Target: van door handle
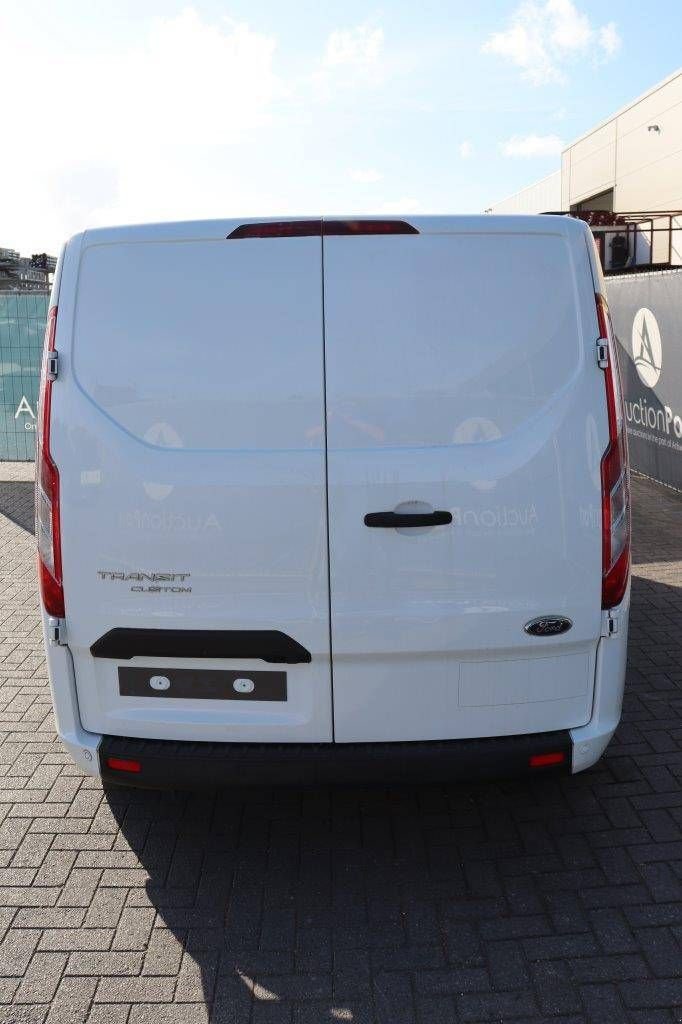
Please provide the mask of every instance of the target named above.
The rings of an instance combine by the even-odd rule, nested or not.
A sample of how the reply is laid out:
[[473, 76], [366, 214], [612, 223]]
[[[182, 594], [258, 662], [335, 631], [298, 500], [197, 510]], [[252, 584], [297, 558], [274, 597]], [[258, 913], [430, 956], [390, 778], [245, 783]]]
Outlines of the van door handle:
[[369, 527], [378, 528], [420, 527], [451, 524], [452, 520], [452, 515], [449, 511], [442, 510], [429, 513], [397, 513], [392, 511], [371, 513], [366, 514], [364, 518], [365, 525]]

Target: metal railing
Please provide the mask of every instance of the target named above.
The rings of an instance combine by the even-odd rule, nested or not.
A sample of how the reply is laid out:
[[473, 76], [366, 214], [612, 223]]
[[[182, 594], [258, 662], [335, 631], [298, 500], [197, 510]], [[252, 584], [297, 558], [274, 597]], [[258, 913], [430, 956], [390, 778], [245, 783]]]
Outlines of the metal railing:
[[682, 210], [668, 211], [624, 211], [615, 213], [599, 210], [581, 210], [559, 213], [582, 220], [591, 226], [605, 274], [620, 274], [645, 270], [658, 270], [682, 265]]

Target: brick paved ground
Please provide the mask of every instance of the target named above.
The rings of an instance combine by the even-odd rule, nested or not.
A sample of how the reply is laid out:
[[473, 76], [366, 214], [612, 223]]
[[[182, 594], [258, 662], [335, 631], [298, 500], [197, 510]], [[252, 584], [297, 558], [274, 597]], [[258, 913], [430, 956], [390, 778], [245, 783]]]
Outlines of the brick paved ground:
[[4, 729], [0, 752], [0, 1004], [0, 1021], [123, 1024], [207, 1021], [261, 1024], [353, 1021], [398, 1024], [485, 1021], [658, 1024], [682, 1019], [682, 500], [650, 483], [635, 481], [635, 571], [629, 675], [623, 724], [607, 756], [597, 768], [576, 778], [406, 789], [226, 793], [184, 796], [115, 790], [106, 799], [98, 782], [82, 778], [53, 737], [34, 590], [31, 467], [0, 466], [0, 728]]

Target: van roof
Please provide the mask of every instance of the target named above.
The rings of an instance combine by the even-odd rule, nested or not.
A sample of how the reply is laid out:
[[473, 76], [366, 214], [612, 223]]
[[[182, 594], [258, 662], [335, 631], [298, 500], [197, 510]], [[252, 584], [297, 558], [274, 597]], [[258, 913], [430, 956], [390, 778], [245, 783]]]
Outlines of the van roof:
[[[567, 236], [585, 234], [586, 225], [572, 217], [556, 215], [416, 215], [390, 216], [376, 215], [326, 217], [322, 219], [383, 220], [404, 220], [423, 233], [449, 233], [530, 234], [562, 234]], [[82, 240], [85, 245], [112, 244], [126, 242], [159, 241], [222, 240], [240, 224], [282, 221], [321, 219], [313, 216], [289, 216], [251, 217], [207, 220], [149, 223], [92, 228], [82, 232]]]

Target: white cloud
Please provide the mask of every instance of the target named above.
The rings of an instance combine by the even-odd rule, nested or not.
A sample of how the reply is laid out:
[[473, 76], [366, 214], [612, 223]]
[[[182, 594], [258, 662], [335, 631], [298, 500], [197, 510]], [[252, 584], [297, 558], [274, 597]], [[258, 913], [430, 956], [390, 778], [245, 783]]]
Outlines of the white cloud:
[[363, 67], [374, 65], [380, 60], [383, 49], [384, 36], [381, 28], [363, 24], [351, 29], [341, 29], [333, 31], [329, 36], [322, 64], [329, 68], [342, 66]]
[[622, 41], [614, 22], [610, 22], [599, 29], [599, 43], [606, 57], [612, 57], [620, 48]]
[[[241, 201], [231, 190], [230, 159], [223, 158], [221, 166], [214, 166], [210, 156], [217, 146], [239, 158], [240, 147], [270, 123], [275, 102], [287, 92], [272, 68], [276, 39], [231, 19], [206, 20], [191, 6], [174, 15], [141, 21], [129, 43], [117, 42], [96, 49], [81, 42], [52, 44], [49, 32], [30, 31], [19, 7], [7, 6], [0, 11], [0, 65], [7, 80], [21, 83], [22, 104], [9, 104], [3, 112], [3, 137], [11, 142], [12, 161], [3, 169], [3, 186], [14, 199], [3, 208], [2, 240], [30, 251], [52, 248], [75, 231], [101, 223], [229, 215], [228, 203]], [[45, 110], [45, 83], [55, 83], [55, 96], [68, 99], [65, 115], [42, 117], [39, 128], [26, 111]], [[27, 74], [26, 68], [40, 68], [40, 75]], [[242, 190], [249, 195], [248, 180]]]
[[388, 71], [384, 57], [384, 34], [382, 28], [368, 23], [364, 23], [351, 28], [333, 30], [328, 37], [323, 55], [318, 61], [311, 77], [315, 97], [326, 101], [342, 90], [354, 90], [360, 87], [375, 86], [382, 84]]
[[350, 171], [349, 174], [350, 179], [355, 182], [361, 184], [373, 184], [382, 180], [383, 176], [380, 172], [372, 168], [366, 169], [355, 169]]
[[[327, 205], [360, 207], [382, 177], [380, 170], [364, 165], [355, 154], [355, 136], [349, 131], [347, 148], [336, 156], [337, 165], [348, 168], [345, 183], [327, 184], [337, 177], [332, 154], [320, 155], [323, 174], [315, 163], [321, 137], [336, 133], [333, 116], [340, 108], [347, 125], [373, 128], [367, 108], [372, 89], [381, 89], [389, 79], [407, 74], [402, 54], [386, 56], [383, 31], [378, 22], [349, 23], [325, 37], [318, 56], [285, 78], [278, 64], [278, 38], [253, 22], [215, 15], [199, 2], [153, 18], [144, 3], [124, 25], [108, 5], [93, 5], [82, 15], [65, 6], [51, 18], [36, 23], [28, 4], [0, 2], [0, 66], [5, 80], [21, 83], [21, 104], [9, 104], [3, 112], [2, 133], [7, 153], [0, 176], [0, 242], [28, 252], [58, 251], [62, 242], [75, 232], [97, 225], [253, 215], [319, 214]], [[39, 126], [25, 111], [46, 110], [46, 83], [54, 83], [54, 97], [68, 98], [63, 114], [41, 118]], [[39, 67], [40, 75], [26, 73]]]
[[555, 155], [560, 153], [564, 147], [564, 143], [562, 139], [553, 134], [542, 136], [535, 134], [530, 134], [526, 136], [514, 136], [500, 144], [502, 152], [505, 156], [524, 158], [530, 158]]
[[490, 36], [483, 45], [482, 52], [499, 55], [521, 69], [522, 77], [535, 85], [564, 82], [566, 78], [564, 68], [577, 58], [591, 58], [593, 62], [600, 63], [613, 57], [620, 47], [621, 40], [614, 22], [595, 27], [587, 15], [579, 10], [571, 0], [524, 0], [512, 15], [507, 28]]
[[462, 159], [468, 159], [472, 157], [474, 153], [474, 147], [470, 140], [465, 140], [459, 144], [458, 149], [459, 154]]

